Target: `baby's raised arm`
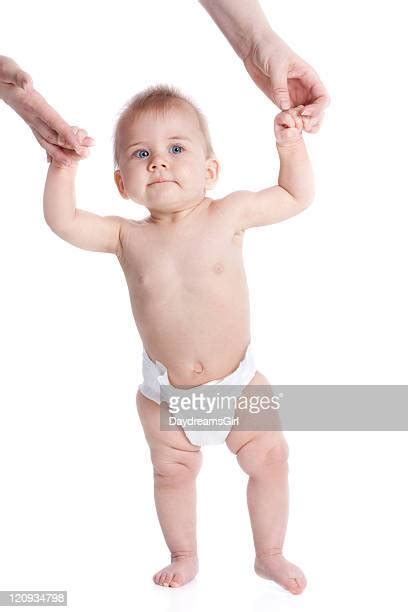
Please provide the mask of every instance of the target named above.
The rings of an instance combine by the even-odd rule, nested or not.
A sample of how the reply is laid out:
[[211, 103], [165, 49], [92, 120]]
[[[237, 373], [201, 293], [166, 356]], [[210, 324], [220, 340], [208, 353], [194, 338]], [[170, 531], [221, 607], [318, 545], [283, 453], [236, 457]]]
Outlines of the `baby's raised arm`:
[[302, 106], [278, 114], [275, 119], [275, 130], [276, 144], [280, 160], [280, 166], [278, 184], [257, 192], [245, 191], [233, 192], [224, 198], [224, 202], [235, 208], [238, 223], [242, 229], [271, 224], [287, 219], [303, 211], [312, 201], [314, 197], [314, 180], [312, 168], [302, 135], [303, 120], [300, 114], [304, 107]]
[[60, 167], [51, 159], [45, 185], [43, 203], [45, 220], [51, 229], [62, 238], [80, 248], [88, 250], [113, 253], [117, 254], [120, 246], [120, 229], [123, 218], [116, 216], [100, 216], [85, 210], [76, 209], [75, 182], [78, 164], [73, 162], [71, 166]]

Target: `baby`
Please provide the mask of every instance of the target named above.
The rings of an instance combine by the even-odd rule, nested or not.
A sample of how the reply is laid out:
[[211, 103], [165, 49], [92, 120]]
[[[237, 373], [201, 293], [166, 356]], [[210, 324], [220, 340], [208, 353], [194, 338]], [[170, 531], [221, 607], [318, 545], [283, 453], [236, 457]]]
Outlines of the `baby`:
[[166, 431], [160, 424], [161, 387], [175, 389], [205, 385], [239, 385], [247, 390], [269, 382], [255, 367], [253, 351], [250, 345], [249, 302], [242, 256], [243, 235], [247, 229], [282, 221], [304, 210], [314, 197], [313, 174], [302, 136], [302, 106], [277, 114], [274, 126], [280, 165], [278, 184], [258, 192], [236, 191], [216, 200], [205, 195], [216, 183], [219, 173], [219, 163], [214, 155], [205, 118], [193, 102], [172, 87], [157, 85], [137, 94], [120, 115], [115, 132], [115, 182], [122, 197], [144, 205], [150, 214], [140, 221], [114, 216], [100, 216], [75, 207], [75, 177], [77, 165], [58, 167], [51, 158], [44, 193], [44, 217], [51, 229], [64, 240], [84, 249], [115, 254], [125, 274], [135, 321], [143, 343], [143, 381], [137, 392], [137, 407], [151, 454], [154, 476], [154, 494], [159, 522], [171, 556], [171, 563], [156, 573], [153, 578], [157, 585], [178, 587], [193, 579], [198, 570], [196, 535], [196, 497], [195, 482], [202, 460], [200, 448], [203, 444], [225, 442], [249, 477], [247, 494], [255, 551], [255, 571], [262, 577], [273, 580], [294, 594], [300, 594], [306, 586], [305, 576], [299, 568], [286, 560], [282, 553], [288, 514], [288, 483], [287, 444], [281, 431], [243, 431], [237, 428], [225, 431], [185, 431], [180, 427]]

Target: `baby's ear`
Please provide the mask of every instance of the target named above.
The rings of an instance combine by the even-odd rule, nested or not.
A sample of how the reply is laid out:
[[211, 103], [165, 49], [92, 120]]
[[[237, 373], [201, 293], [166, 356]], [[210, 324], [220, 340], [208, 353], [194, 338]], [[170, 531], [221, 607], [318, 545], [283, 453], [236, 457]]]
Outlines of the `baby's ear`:
[[219, 176], [220, 166], [218, 160], [214, 158], [209, 158], [206, 162], [206, 188], [210, 189], [215, 186]]
[[114, 171], [114, 179], [119, 192], [121, 196], [125, 199], [129, 199], [129, 197], [125, 189], [121, 175], [119, 170]]

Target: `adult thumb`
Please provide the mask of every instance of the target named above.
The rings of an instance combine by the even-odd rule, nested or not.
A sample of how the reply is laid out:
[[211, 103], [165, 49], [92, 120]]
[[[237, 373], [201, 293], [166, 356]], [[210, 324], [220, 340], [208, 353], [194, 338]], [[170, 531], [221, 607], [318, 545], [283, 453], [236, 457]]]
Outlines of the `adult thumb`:
[[276, 73], [271, 75], [271, 97], [274, 103], [282, 110], [287, 110], [291, 108], [291, 102], [289, 92], [287, 86], [287, 73], [285, 72], [284, 74], [280, 73], [278, 74]]

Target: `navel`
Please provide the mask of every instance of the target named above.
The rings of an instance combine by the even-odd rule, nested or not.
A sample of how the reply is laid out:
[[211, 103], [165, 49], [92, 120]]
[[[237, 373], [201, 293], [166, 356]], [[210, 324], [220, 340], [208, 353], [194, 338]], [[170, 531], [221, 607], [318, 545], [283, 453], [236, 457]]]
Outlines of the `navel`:
[[197, 362], [194, 366], [193, 368], [193, 372], [196, 373], [200, 374], [204, 371], [204, 367], [202, 363], [201, 362]]
[[221, 262], [217, 262], [213, 267], [214, 272], [218, 274], [222, 273], [224, 271], [224, 267], [222, 263]]

